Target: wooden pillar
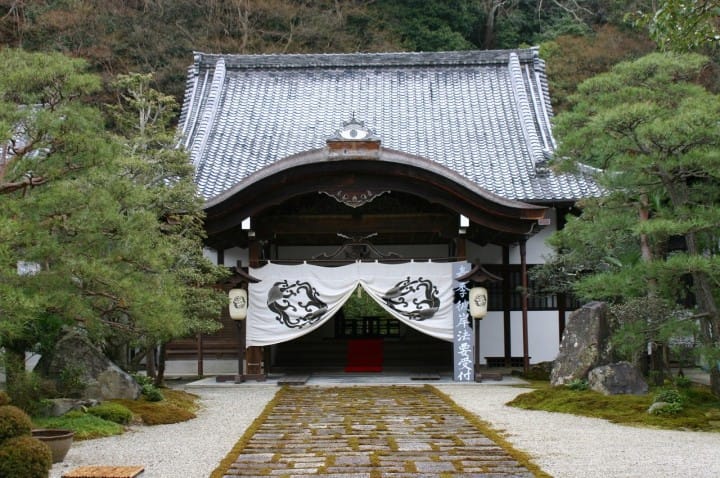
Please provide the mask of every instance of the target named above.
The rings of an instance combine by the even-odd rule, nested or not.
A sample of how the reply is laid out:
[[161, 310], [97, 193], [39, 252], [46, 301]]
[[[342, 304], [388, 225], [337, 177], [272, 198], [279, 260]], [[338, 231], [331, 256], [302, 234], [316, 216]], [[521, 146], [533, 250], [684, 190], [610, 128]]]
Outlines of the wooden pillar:
[[527, 291], [528, 285], [527, 264], [526, 255], [526, 241], [522, 240], [520, 244], [521, 274], [522, 300], [522, 328], [523, 350], [523, 361], [525, 374], [529, 372], [529, 353], [528, 330], [528, 295]]
[[[559, 339], [560, 343], [566, 326], [567, 301], [568, 297], [565, 293], [558, 293], [557, 295]], [[562, 208], [558, 207], [556, 210], [556, 230], [562, 230], [567, 222], [566, 217], [569, 212], [569, 208]]]
[[558, 316], [559, 338], [560, 343], [566, 326], [566, 319], [567, 295], [563, 293], [557, 294], [558, 308]]
[[481, 320], [477, 319], [473, 319], [474, 323], [474, 354], [475, 358], [474, 363], [474, 370], [476, 381], [480, 370], [481, 355], [480, 346], [480, 328]]
[[459, 235], [456, 239], [456, 248], [455, 255], [458, 260], [466, 260], [467, 256], [467, 250], [466, 239], [464, 235]]
[[503, 313], [503, 326], [504, 348], [504, 355], [505, 367], [511, 367], [512, 347], [512, 342], [511, 337], [512, 333], [511, 326], [511, 300], [512, 296], [511, 283], [511, 277], [509, 265], [510, 259], [509, 246], [503, 246], [503, 256], [502, 260], [503, 264], [502, 273], [502, 291]]
[[[263, 368], [264, 351], [262, 347], [251, 346], [246, 348], [246, 354], [247, 372], [244, 377], [248, 379], [261, 381], [265, 379], [265, 374]], [[248, 245], [249, 263], [250, 267], [258, 267], [260, 262], [260, 243], [255, 240], [250, 240]]]
[[197, 376], [204, 376], [204, 362], [203, 364], [204, 355], [203, 338], [201, 333], [197, 333]]

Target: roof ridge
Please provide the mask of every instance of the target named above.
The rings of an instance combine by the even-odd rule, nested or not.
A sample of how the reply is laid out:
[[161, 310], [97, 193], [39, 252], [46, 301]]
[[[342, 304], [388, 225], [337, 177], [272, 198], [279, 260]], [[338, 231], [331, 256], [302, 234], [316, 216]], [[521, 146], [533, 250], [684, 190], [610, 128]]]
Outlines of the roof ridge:
[[195, 52], [195, 69], [213, 67], [219, 59], [223, 59], [227, 69], [299, 68], [328, 67], [383, 67], [406, 66], [445, 66], [456, 65], [460, 66], [498, 64], [506, 64], [510, 54], [514, 54], [523, 62], [533, 62], [537, 56], [537, 48], [509, 50], [479, 50], [432, 52], [393, 52], [371, 53], [330, 53], [308, 54], [222, 54]]
[[508, 67], [510, 71], [510, 77], [512, 85], [513, 95], [518, 108], [518, 114], [520, 118], [521, 128], [526, 144], [534, 165], [544, 158], [541, 145], [535, 129], [532, 109], [525, 86], [525, 82], [521, 66], [516, 54], [511, 53], [509, 56]]
[[196, 156], [195, 165], [197, 168], [199, 159], [203, 157], [203, 153], [215, 121], [221, 94], [225, 80], [225, 72], [226, 72], [224, 60], [221, 58], [216, 62], [215, 69], [208, 96], [207, 102], [208, 106], [207, 110], [203, 115], [201, 123], [204, 127], [200, 129], [197, 134], [200, 139], [200, 143], [196, 150]]

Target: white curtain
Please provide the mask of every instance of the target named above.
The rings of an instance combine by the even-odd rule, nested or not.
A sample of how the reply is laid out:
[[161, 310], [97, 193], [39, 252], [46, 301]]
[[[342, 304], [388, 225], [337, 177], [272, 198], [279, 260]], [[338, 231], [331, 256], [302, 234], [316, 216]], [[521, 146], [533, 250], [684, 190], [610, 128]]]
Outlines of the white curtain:
[[424, 333], [446, 341], [453, 341], [453, 263], [413, 262], [398, 264], [385, 264], [374, 262], [358, 262], [338, 267], [325, 267], [305, 264], [291, 265], [268, 264], [262, 267], [250, 269], [250, 274], [261, 281], [249, 285], [249, 300], [246, 342], [247, 346], [265, 346], [292, 340], [315, 330], [337, 313], [359, 284], [391, 315], [406, 324]]

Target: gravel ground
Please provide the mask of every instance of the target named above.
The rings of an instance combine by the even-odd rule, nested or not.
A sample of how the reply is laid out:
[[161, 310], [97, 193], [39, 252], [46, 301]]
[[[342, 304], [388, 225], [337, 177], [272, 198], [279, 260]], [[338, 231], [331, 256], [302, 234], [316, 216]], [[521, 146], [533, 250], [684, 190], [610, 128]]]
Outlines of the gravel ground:
[[277, 385], [254, 385], [222, 388], [193, 389], [189, 391], [202, 397], [202, 407], [196, 419], [177, 424], [148, 427], [136, 427], [120, 436], [100, 439], [74, 442], [64, 461], [53, 466], [49, 478], [60, 478], [62, 474], [78, 466], [97, 465], [111, 465], [118, 466], [141, 465], [145, 467], [145, 472], [139, 476], [145, 478], [207, 478], [243, 434], [245, 430], [262, 411], [278, 390]]
[[688, 432], [650, 429], [616, 425], [603, 420], [556, 413], [521, 410], [503, 405], [525, 390], [501, 386], [480, 388], [449, 384], [436, 387], [444, 392], [465, 409], [474, 413], [497, 429], [504, 431], [506, 439], [518, 449], [525, 451], [546, 472], [557, 478], [642, 477], [646, 478], [679, 477], [720, 477], [720, 433]]
[[[600, 420], [561, 414], [520, 410], [503, 405], [525, 390], [501, 385], [471, 385], [437, 384], [436, 386], [462, 406], [505, 433], [506, 437], [515, 447], [528, 453], [543, 470], [557, 478], [606, 477], [720, 477], [720, 433], [679, 432], [619, 426]], [[207, 478], [279, 388], [275, 384], [255, 384], [222, 388], [203, 388], [190, 390], [202, 397], [203, 408], [196, 419], [176, 425], [136, 428], [122, 436], [74, 443], [64, 462], [54, 465], [50, 477], [60, 478], [65, 471], [84, 465], [145, 465], [145, 471], [141, 478]]]

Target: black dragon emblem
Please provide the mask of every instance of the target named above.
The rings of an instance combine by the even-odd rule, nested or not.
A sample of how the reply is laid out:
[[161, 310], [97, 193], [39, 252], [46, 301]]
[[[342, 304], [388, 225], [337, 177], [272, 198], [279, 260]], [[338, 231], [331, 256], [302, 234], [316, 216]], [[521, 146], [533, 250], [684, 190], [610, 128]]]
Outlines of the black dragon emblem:
[[429, 280], [421, 278], [413, 280], [409, 277], [398, 283], [384, 294], [382, 298], [389, 307], [411, 320], [419, 321], [423, 321], [432, 317], [438, 311], [440, 304], [437, 287]]
[[327, 311], [327, 304], [319, 299], [316, 289], [307, 282], [296, 281], [292, 284], [285, 280], [280, 282], [276, 282], [268, 292], [267, 303], [269, 309], [277, 314], [276, 319], [287, 327], [300, 329], [311, 325], [321, 318]]

